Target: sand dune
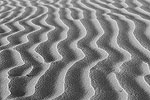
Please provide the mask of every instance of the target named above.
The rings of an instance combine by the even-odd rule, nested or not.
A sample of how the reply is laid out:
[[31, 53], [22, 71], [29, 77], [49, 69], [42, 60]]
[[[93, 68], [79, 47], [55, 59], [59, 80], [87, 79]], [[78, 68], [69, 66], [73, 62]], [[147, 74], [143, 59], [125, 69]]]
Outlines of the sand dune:
[[149, 6], [150, 2], [147, 0], [1, 0], [0, 3], [0, 73], [0, 81], [0, 100], [150, 100], [150, 57], [150, 37], [149, 33], [150, 25], [150, 10]]

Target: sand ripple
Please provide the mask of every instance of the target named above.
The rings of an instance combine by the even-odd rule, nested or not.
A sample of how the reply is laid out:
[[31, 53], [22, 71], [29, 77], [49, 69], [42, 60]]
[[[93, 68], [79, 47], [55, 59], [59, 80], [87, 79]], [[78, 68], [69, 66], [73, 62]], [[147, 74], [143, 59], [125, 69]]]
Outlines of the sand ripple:
[[0, 3], [0, 73], [0, 81], [0, 100], [150, 100], [150, 72], [149, 68], [150, 64], [150, 37], [149, 33], [150, 25], [150, 10], [149, 6], [150, 2], [147, 0], [1, 0]]

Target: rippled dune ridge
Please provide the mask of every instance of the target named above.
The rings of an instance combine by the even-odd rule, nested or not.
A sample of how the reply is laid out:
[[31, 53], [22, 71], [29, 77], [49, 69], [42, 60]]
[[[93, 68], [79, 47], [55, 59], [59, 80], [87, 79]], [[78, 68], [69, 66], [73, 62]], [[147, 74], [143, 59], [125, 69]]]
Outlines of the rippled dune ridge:
[[150, 100], [150, 25], [150, 0], [0, 0], [0, 100]]

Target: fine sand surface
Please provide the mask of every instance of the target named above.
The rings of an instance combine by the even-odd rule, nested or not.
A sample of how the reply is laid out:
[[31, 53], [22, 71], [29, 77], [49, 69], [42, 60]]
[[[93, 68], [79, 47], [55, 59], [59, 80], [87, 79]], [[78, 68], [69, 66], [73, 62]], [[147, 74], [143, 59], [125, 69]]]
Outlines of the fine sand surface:
[[0, 100], [150, 100], [150, 0], [0, 0]]

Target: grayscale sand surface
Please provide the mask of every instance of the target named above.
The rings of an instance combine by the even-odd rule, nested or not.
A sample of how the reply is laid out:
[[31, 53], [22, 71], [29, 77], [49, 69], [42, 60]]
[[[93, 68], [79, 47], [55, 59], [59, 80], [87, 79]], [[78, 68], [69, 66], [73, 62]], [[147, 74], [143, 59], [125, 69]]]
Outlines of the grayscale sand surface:
[[0, 100], [150, 100], [150, 24], [150, 0], [0, 0]]

